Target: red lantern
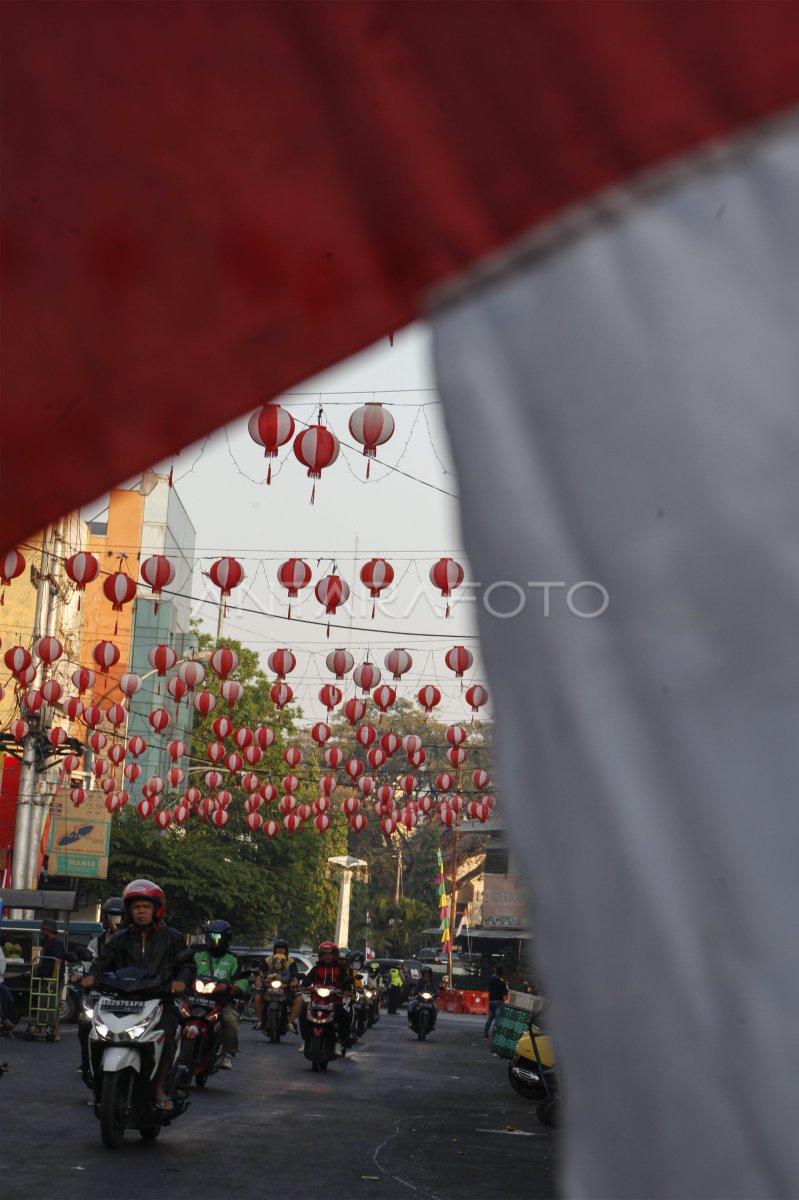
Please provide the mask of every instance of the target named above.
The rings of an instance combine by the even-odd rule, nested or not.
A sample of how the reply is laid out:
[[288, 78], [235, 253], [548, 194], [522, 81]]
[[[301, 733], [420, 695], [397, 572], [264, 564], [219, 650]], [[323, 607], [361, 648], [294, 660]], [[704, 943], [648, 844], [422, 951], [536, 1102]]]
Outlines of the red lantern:
[[451, 790], [455, 783], [455, 778], [450, 773], [445, 772], [438, 775], [436, 779], [436, 785], [439, 791], [446, 792]]
[[221, 695], [231, 709], [240, 698], [243, 692], [243, 685], [236, 680], [229, 679], [222, 682], [220, 689]]
[[354, 831], [360, 833], [367, 827], [368, 820], [365, 814], [359, 812], [350, 818], [350, 824]]
[[141, 775], [142, 769], [137, 762], [127, 763], [124, 768], [124, 776], [132, 784], [136, 782]]
[[351, 653], [345, 649], [339, 648], [328, 653], [326, 659], [326, 663], [328, 670], [335, 674], [336, 679], [343, 679], [352, 669], [354, 665], [354, 659]]
[[170, 758], [174, 761], [184, 756], [187, 748], [185, 744], [182, 740], [176, 739], [169, 742], [167, 748], [167, 752]]
[[422, 748], [422, 740], [420, 736], [413, 734], [408, 734], [402, 740], [402, 747], [408, 755], [409, 754], [414, 753]]
[[199, 788], [195, 786], [190, 786], [184, 794], [183, 801], [189, 807], [196, 806], [199, 802], [201, 798], [201, 793]]
[[140, 735], [135, 735], [128, 740], [128, 752], [135, 757], [137, 757], [147, 749], [147, 743]]
[[453, 747], [458, 747], [468, 738], [468, 732], [464, 727], [456, 724], [448, 727], [445, 734], [447, 742]]
[[370, 725], [367, 724], [359, 727], [356, 731], [355, 737], [359, 744], [365, 748], [370, 746], [375, 740], [377, 735], [375, 729]]
[[65, 565], [66, 575], [75, 583], [77, 592], [83, 592], [86, 586], [97, 578], [100, 572], [100, 565], [98, 560], [93, 554], [86, 552], [79, 552], [67, 558]]
[[151, 667], [157, 671], [158, 676], [163, 677], [174, 666], [177, 661], [177, 655], [174, 649], [168, 645], [164, 644], [159, 644], [149, 650], [148, 655], [148, 661]]
[[439, 811], [439, 817], [441, 824], [447, 827], [451, 826], [455, 821], [456, 817], [454, 810], [447, 805], [442, 805]]
[[219, 789], [224, 781], [224, 778], [219, 770], [208, 770], [204, 776], [204, 781], [207, 788], [212, 791]]
[[346, 797], [342, 803], [342, 810], [346, 815], [350, 816], [356, 813], [360, 807], [360, 800], [358, 796], [351, 795]]
[[[322, 470], [334, 463], [338, 457], [340, 450], [339, 440], [329, 429], [319, 424], [309, 426], [298, 434], [293, 443], [293, 449], [296, 457], [307, 469], [308, 477], [316, 480], [320, 478]], [[314, 481], [311, 499], [311, 505], [314, 501], [316, 485]]]
[[260, 795], [268, 806], [270, 804], [278, 797], [278, 791], [275, 785], [272, 782], [268, 781], [261, 786]]
[[159, 776], [151, 776], [147, 781], [142, 790], [146, 797], [151, 798], [159, 795], [164, 789], [164, 780]]
[[270, 689], [270, 697], [277, 708], [281, 711], [293, 698], [293, 691], [290, 686], [285, 683], [276, 683]]
[[329, 816], [324, 811], [316, 815], [314, 819], [314, 823], [319, 833], [322, 834], [330, 827], [331, 821]]
[[480, 797], [480, 802], [486, 806], [491, 810], [493, 809], [495, 802], [493, 795], [487, 794]]
[[30, 714], [37, 713], [44, 703], [44, 697], [41, 691], [37, 690], [30, 690], [25, 694], [24, 703], [26, 708]]
[[270, 727], [262, 725], [255, 730], [255, 739], [262, 750], [268, 749], [275, 741], [275, 733]]
[[278, 804], [278, 808], [282, 815], [286, 815], [291, 812], [296, 808], [298, 802], [293, 796], [287, 793], [282, 796]]
[[32, 664], [15, 674], [17, 682], [20, 687], [26, 687], [33, 683], [37, 674], [37, 668]]
[[53, 706], [57, 704], [62, 694], [62, 686], [56, 679], [49, 679], [44, 682], [41, 689], [41, 693], [46, 704]]
[[240, 750], [246, 749], [253, 741], [253, 733], [248, 727], [241, 727], [233, 733], [233, 741]]
[[4, 653], [4, 661], [6, 666], [15, 676], [32, 664], [32, 657], [29, 651], [21, 646], [12, 646]]
[[194, 692], [196, 688], [202, 684], [205, 678], [205, 670], [202, 664], [194, 660], [189, 660], [182, 663], [178, 666], [177, 675], [180, 680], [190, 692]]
[[[379, 597], [381, 592], [393, 582], [394, 576], [394, 569], [384, 558], [375, 558], [370, 560], [361, 568], [360, 575], [361, 581], [370, 590], [370, 597], [374, 600]], [[375, 614], [375, 605], [373, 602], [372, 611], [372, 619]]]
[[122, 705], [115, 703], [110, 705], [106, 713], [106, 718], [109, 723], [116, 728], [118, 728], [125, 724], [128, 718], [128, 710]]
[[389, 685], [384, 684], [376, 688], [373, 694], [374, 703], [381, 713], [385, 713], [396, 702], [396, 690]]
[[283, 753], [283, 759], [292, 769], [298, 766], [302, 761], [303, 756], [301, 751], [299, 748], [292, 746], [287, 746]]
[[211, 819], [217, 829], [221, 829], [228, 823], [229, 815], [225, 808], [219, 808], [212, 814]]
[[193, 706], [196, 712], [203, 718], [209, 715], [216, 708], [216, 697], [210, 692], [202, 691], [195, 694], [193, 698]]
[[265, 822], [262, 828], [262, 832], [271, 840], [279, 833], [279, 825], [275, 820], [271, 819]]
[[465, 671], [469, 669], [473, 664], [473, 655], [468, 649], [459, 645], [451, 648], [445, 655], [445, 663], [447, 667], [455, 673], [457, 678], [462, 678]]
[[467, 753], [463, 747], [450, 747], [447, 752], [447, 756], [448, 760], [453, 767], [460, 767], [466, 759]]
[[111, 814], [119, 808], [120, 804], [118, 793], [112, 793], [106, 796], [105, 803], [107, 810]]
[[88, 737], [88, 743], [95, 754], [101, 754], [106, 745], [108, 740], [106, 736], [103, 732], [94, 730]]
[[426, 760], [426, 752], [423, 748], [407, 755], [407, 760], [410, 765], [417, 769], [423, 765]]
[[48, 738], [54, 749], [58, 749], [65, 744], [67, 737], [66, 731], [62, 727], [55, 726], [49, 731]]
[[172, 819], [171, 815], [168, 810], [162, 809], [155, 814], [154, 820], [161, 830], [166, 830], [171, 825]]
[[234, 774], [238, 773], [243, 768], [243, 757], [237, 752], [230, 752], [225, 759], [225, 765], [228, 771]]
[[57, 638], [50, 636], [44, 636], [35, 642], [33, 648], [34, 655], [47, 665], [51, 664], [61, 656], [63, 652], [63, 647], [61, 642]]
[[353, 677], [356, 684], [366, 694], [380, 683], [381, 675], [380, 669], [373, 663], [366, 661], [358, 666], [353, 673]]
[[404, 792], [409, 795], [413, 792], [416, 786], [416, 777], [412, 774], [406, 774], [401, 781]]
[[217, 738], [224, 739], [232, 733], [233, 729], [233, 723], [227, 716], [223, 715], [214, 719], [212, 726], [212, 731]]
[[326, 684], [320, 689], [319, 696], [320, 700], [328, 712], [332, 712], [335, 707], [340, 703], [343, 697], [343, 693], [339, 688], [332, 684]]
[[108, 750], [108, 757], [115, 765], [119, 765], [125, 760], [127, 752], [125, 746], [119, 743], [113, 743]]
[[83, 716], [83, 720], [88, 727], [93, 729], [102, 721], [105, 715], [101, 707], [95, 704], [90, 704], [84, 709]]
[[490, 810], [488, 806], [482, 803], [478, 803], [476, 807], [476, 815], [478, 820], [483, 824], [487, 820], [490, 814]]
[[312, 728], [310, 732], [312, 738], [318, 745], [322, 746], [330, 738], [331, 734], [330, 726], [323, 722], [317, 722]]
[[[293, 437], [295, 428], [293, 416], [278, 404], [271, 402], [252, 414], [248, 423], [248, 431], [252, 439], [258, 444], [264, 447], [264, 455], [269, 459], [277, 457], [278, 449], [285, 444]], [[266, 484], [271, 485], [271, 463], [269, 462]]]
[[70, 800], [74, 806], [78, 807], [85, 801], [85, 790], [81, 787], [78, 786], [70, 789]]
[[154, 555], [144, 560], [140, 566], [140, 576], [150, 587], [155, 597], [154, 614], [158, 613], [160, 596], [163, 588], [168, 587], [175, 577], [175, 566], [164, 555]]
[[350, 724], [354, 726], [362, 719], [366, 711], [366, 706], [364, 702], [357, 698], [352, 698], [346, 702], [344, 708], [345, 714]]
[[113, 642], [104, 640], [97, 643], [92, 650], [92, 655], [94, 660], [103, 674], [107, 674], [109, 668], [114, 666], [119, 660], [120, 656], [120, 652], [117, 646]]
[[239, 585], [245, 577], [243, 569], [237, 560], [231, 557], [224, 557], [212, 564], [209, 573], [211, 580], [219, 589], [223, 599], [231, 594], [232, 589]]
[[411, 830], [418, 824], [418, 815], [410, 808], [406, 808], [402, 810], [401, 819], [403, 824], [407, 830]]
[[101, 759], [95, 759], [92, 768], [94, 774], [97, 779], [101, 779], [105, 775], [109, 774], [111, 766], [107, 760]]
[[13, 738], [17, 741], [23, 741], [30, 731], [30, 725], [24, 720], [19, 718], [12, 721], [9, 727], [9, 730]]
[[[279, 566], [277, 576], [278, 580], [283, 587], [287, 589], [289, 600], [298, 596], [300, 588], [307, 587], [310, 582], [312, 573], [309, 565], [299, 558], [290, 558]], [[288, 617], [291, 617], [291, 605], [289, 602]]]
[[397, 734], [389, 731], [382, 735], [380, 742], [380, 746], [389, 758], [401, 747], [401, 740]]
[[170, 716], [167, 710], [163, 708], [157, 708], [149, 714], [148, 719], [151, 726], [156, 733], [160, 733], [167, 729], [171, 722]]
[[210, 797], [204, 797], [199, 804], [198, 809], [201, 819], [207, 820], [215, 810], [214, 800]]
[[207, 746], [206, 755], [210, 761], [214, 764], [221, 762], [226, 753], [226, 747], [221, 743], [216, 741], [211, 743]]
[[364, 764], [358, 759], [352, 756], [345, 764], [345, 771], [353, 782], [364, 772]]
[[180, 826], [188, 820], [190, 813], [190, 809], [185, 805], [181, 803], [174, 808], [172, 814], [174, 822]]
[[135, 673], [126, 673], [121, 676], [119, 683], [119, 687], [123, 694], [129, 698], [131, 698], [141, 690], [142, 686], [142, 681], [139, 675]]
[[334, 770], [344, 761], [344, 752], [338, 747], [329, 747], [324, 752], [324, 759], [326, 764], [330, 769]]
[[367, 759], [371, 767], [376, 770], [383, 765], [387, 758], [385, 751], [381, 747], [377, 746], [371, 748], [367, 754]]
[[268, 665], [273, 674], [279, 679], [285, 679], [285, 676], [293, 671], [296, 665], [296, 657], [289, 649], [279, 649], [272, 652], [268, 658]]
[[412, 666], [412, 657], [405, 649], [394, 649], [385, 656], [384, 662], [387, 670], [391, 672], [394, 680], [396, 681], [400, 680], [402, 675], [408, 671]]
[[284, 792], [288, 794], [293, 794], [298, 790], [300, 782], [296, 776], [291, 773], [283, 777], [282, 784]]
[[330, 801], [329, 796], [323, 795], [316, 798], [315, 804], [317, 812], [326, 812], [330, 807]]
[[245, 808], [247, 812], [254, 812], [264, 805], [263, 799], [259, 795], [249, 794], [245, 801]]
[[455, 795], [451, 797], [449, 802], [453, 810], [457, 813], [461, 812], [464, 806], [464, 799], [459, 795]]
[[227, 809], [232, 800], [232, 796], [230, 792], [226, 790], [221, 790], [216, 793], [215, 799], [215, 803], [218, 808]]
[[98, 780], [100, 789], [106, 794], [114, 792], [116, 784], [112, 776], [109, 774], [108, 776]]
[[[8, 552], [0, 558], [0, 585], [4, 588], [10, 584], [12, 580], [20, 576], [25, 568], [26, 562], [24, 556], [16, 549]], [[4, 604], [4, 597], [0, 593], [0, 604]]]
[[336, 789], [337, 785], [337, 781], [333, 775], [324, 775], [320, 781], [320, 787], [325, 797], [329, 797]]
[[257, 832], [263, 824], [263, 819], [259, 813], [255, 812], [249, 812], [244, 820], [251, 832]]
[[369, 775], [364, 774], [357, 781], [359, 789], [364, 796], [370, 795], [374, 786], [374, 779]]
[[418, 697], [419, 702], [428, 714], [440, 703], [441, 697], [441, 692], [435, 685], [425, 685], [419, 690]]
[[234, 651], [227, 647], [220, 647], [211, 654], [210, 665], [212, 669], [220, 678], [224, 680], [237, 669], [239, 661], [238, 654]]
[[398, 822], [396, 818], [392, 816], [387, 816], [380, 823], [383, 834], [389, 839], [396, 831]]
[[[253, 772], [247, 772], [242, 776], [241, 783], [243, 788], [250, 793], [258, 792], [260, 784], [260, 778]], [[259, 807], [263, 802], [260, 797], [256, 797]]]
[[[324, 607], [326, 615], [335, 615], [338, 607], [347, 602], [350, 594], [349, 585], [339, 576], [334, 573], [320, 580], [315, 587], [315, 594], [318, 600]], [[328, 638], [330, 633], [330, 623], [328, 620], [327, 631]]]
[[395, 425], [393, 417], [380, 403], [370, 402], [356, 409], [349, 418], [349, 430], [352, 437], [364, 447], [363, 454], [368, 458], [366, 478], [370, 477], [371, 459], [376, 457], [377, 447], [388, 441], [394, 433]]
[[96, 680], [96, 674], [91, 670], [84, 667], [80, 667], [73, 672], [71, 676], [72, 681], [78, 692], [80, 694], [89, 689], [93, 688]]
[[185, 684], [177, 675], [169, 679], [166, 686], [168, 694], [179, 704], [188, 689]]
[[476, 712], [489, 701], [489, 694], [487, 689], [480, 685], [473, 685], [465, 692], [465, 697], [473, 712]]
[[301, 817], [296, 813], [292, 812], [283, 817], [283, 824], [289, 833], [293, 833], [301, 826]]
[[375, 791], [376, 802], [385, 808], [392, 806], [394, 801], [393, 788], [387, 784], [382, 784]]
[[[436, 562], [430, 570], [430, 578], [433, 584], [440, 590], [443, 597], [448, 599], [454, 589], [462, 583], [464, 576], [463, 568], [453, 558], [442, 558]], [[445, 616], [450, 616], [450, 605], [448, 601]]]
[[[125, 604], [130, 603], [136, 596], [136, 585], [133, 579], [126, 573], [122, 571], [117, 571], [106, 577], [103, 583], [103, 591], [106, 598], [112, 602], [112, 611], [121, 612]], [[117, 629], [115, 624], [115, 634]]]
[[258, 745], [252, 744], [245, 747], [242, 752], [244, 760], [251, 766], [255, 766], [259, 764], [263, 756], [263, 752]]

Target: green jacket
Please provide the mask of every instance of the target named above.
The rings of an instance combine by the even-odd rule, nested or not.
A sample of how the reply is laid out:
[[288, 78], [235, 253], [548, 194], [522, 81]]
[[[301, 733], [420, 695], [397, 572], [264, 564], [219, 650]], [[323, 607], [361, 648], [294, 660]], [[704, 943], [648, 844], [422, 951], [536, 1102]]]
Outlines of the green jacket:
[[229, 952], [217, 958], [213, 957], [207, 949], [196, 952], [194, 956], [198, 977], [210, 977], [225, 981], [235, 985], [242, 991], [246, 993], [249, 989], [249, 980], [240, 974], [241, 970], [236, 956]]

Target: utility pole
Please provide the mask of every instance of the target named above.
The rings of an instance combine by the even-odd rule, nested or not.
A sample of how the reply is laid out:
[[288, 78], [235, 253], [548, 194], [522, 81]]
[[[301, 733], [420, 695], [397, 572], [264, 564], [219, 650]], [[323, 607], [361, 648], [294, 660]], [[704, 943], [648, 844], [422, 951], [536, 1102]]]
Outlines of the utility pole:
[[394, 900], [397, 905], [399, 903], [402, 892], [403, 851], [402, 843], [400, 843], [398, 850], [396, 879]]
[[[456, 907], [457, 879], [459, 842], [460, 809], [456, 813], [451, 879], [450, 916], [450, 933], [448, 957], [448, 964], [449, 986], [452, 987], [453, 981], [453, 945], [455, 933]], [[456, 795], [460, 796], [461, 768], [459, 764], [456, 775]]]

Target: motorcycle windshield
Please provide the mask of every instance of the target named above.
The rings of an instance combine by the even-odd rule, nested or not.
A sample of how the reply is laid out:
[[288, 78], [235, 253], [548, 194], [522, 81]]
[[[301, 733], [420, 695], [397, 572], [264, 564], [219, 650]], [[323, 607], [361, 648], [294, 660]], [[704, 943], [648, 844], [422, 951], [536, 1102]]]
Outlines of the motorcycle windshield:
[[155, 976], [138, 967], [125, 967], [113, 973], [101, 975], [96, 984], [96, 991], [113, 995], [127, 995], [134, 994], [143, 998], [147, 996], [159, 993], [164, 987], [164, 980], [159, 976]]

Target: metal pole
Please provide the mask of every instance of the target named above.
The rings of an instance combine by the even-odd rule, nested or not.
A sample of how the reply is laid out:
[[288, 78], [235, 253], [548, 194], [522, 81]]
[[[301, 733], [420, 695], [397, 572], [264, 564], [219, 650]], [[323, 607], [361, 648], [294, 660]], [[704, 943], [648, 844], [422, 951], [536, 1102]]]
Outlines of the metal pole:
[[403, 861], [402, 846], [401, 842], [398, 849], [397, 866], [394, 901], [398, 904], [400, 900], [402, 888], [402, 875]]
[[224, 614], [224, 601], [220, 593], [220, 596], [218, 609], [217, 640], [217, 646], [220, 642], [222, 637]]
[[336, 925], [335, 940], [337, 945], [348, 945], [352, 870], [343, 867], [340, 885], [339, 901]]
[[[450, 933], [448, 959], [449, 985], [451, 989], [453, 983], [452, 954], [455, 932], [457, 880], [459, 837], [460, 811], [457, 811], [455, 824], [451, 884], [450, 913]], [[461, 769], [459, 764], [456, 774], [456, 795], [460, 795]]]

